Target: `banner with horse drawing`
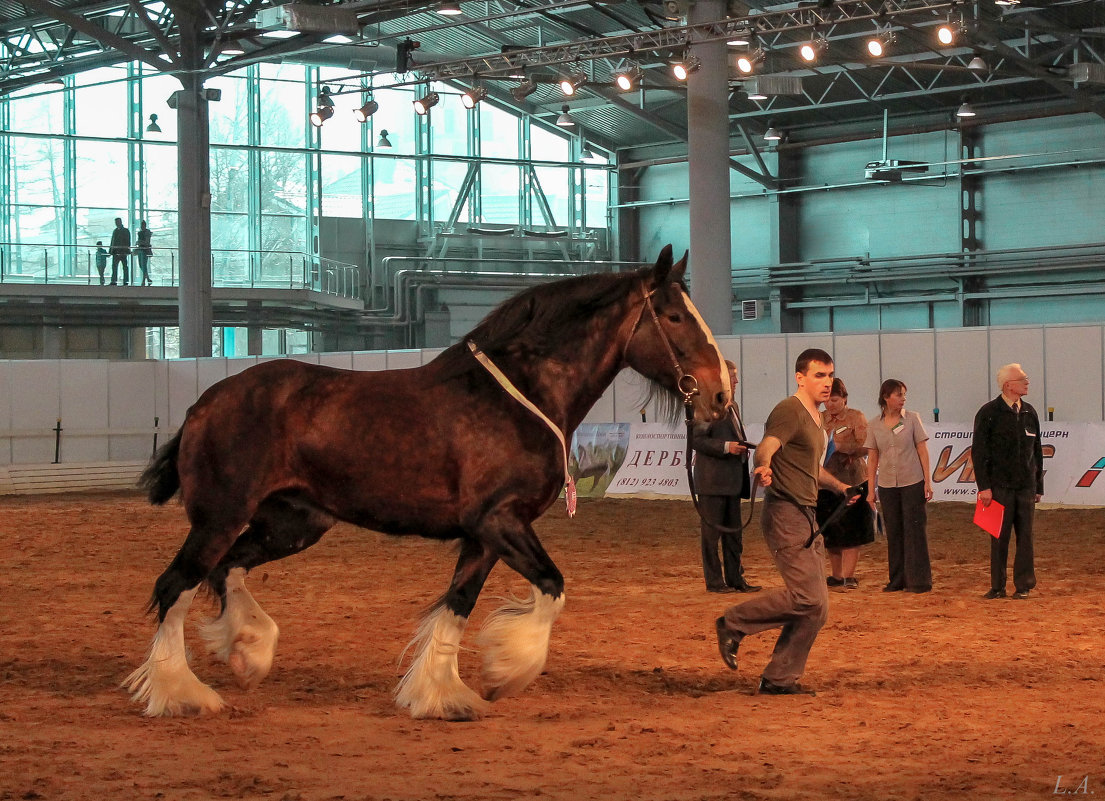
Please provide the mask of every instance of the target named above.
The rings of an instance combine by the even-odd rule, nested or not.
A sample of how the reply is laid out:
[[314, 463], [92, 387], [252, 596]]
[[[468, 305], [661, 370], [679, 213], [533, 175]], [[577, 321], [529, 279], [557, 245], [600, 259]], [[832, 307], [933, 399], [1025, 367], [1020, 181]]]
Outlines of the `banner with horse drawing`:
[[[656, 423], [589, 424], [587, 436], [594, 440], [604, 428], [616, 428], [627, 443], [624, 457], [611, 479], [605, 479], [607, 495], [631, 495], [643, 497], [689, 497], [685, 467], [686, 450], [685, 431], [682, 427]], [[1100, 423], [1042, 423], [1045, 478], [1044, 503], [1080, 506], [1105, 506], [1105, 424]], [[924, 423], [930, 438], [927, 443], [934, 490], [934, 501], [954, 501], [973, 502], [976, 491], [971, 453], [972, 428], [971, 424]], [[755, 443], [762, 437], [762, 425], [747, 425], [749, 439]]]

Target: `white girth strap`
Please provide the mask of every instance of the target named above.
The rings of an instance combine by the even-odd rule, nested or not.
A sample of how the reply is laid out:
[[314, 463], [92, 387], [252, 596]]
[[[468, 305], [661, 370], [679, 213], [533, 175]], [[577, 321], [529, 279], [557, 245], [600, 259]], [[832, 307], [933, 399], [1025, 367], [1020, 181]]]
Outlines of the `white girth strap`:
[[558, 426], [533, 403], [521, 393], [509, 379], [472, 340], [467, 340], [467, 346], [477, 360], [514, 399], [545, 423], [556, 436], [561, 445], [564, 468], [565, 485], [572, 485], [572, 478], [568, 469], [567, 444], [563, 433]]

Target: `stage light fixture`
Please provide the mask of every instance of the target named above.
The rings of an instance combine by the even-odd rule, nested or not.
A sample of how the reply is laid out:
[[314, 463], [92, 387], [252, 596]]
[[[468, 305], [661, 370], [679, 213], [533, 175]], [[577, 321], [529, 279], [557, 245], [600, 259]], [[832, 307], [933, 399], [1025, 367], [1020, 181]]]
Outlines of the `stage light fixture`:
[[463, 13], [458, 2], [442, 2], [436, 10], [439, 15], [446, 16], [456, 16]]
[[956, 117], [962, 119], [975, 117], [976, 113], [969, 103], [967, 97], [963, 96], [962, 103], [956, 112]]
[[157, 122], [158, 118], [158, 114], [150, 114], [149, 117], [150, 121], [145, 130], [150, 133], [162, 133], [162, 130]]
[[373, 99], [369, 98], [362, 106], [354, 110], [353, 114], [356, 120], [361, 123], [365, 123], [378, 110], [379, 106], [378, 102]]
[[885, 55], [887, 49], [896, 39], [896, 35], [891, 30], [885, 30], [868, 40], [867, 45], [868, 52], [872, 57], [879, 58]]
[[320, 105], [315, 111], [310, 114], [309, 119], [312, 126], [319, 128], [334, 115], [334, 109], [332, 105], [328, 106]]
[[576, 124], [574, 120], [570, 115], [569, 106], [565, 104], [562, 106], [562, 110], [555, 123], [558, 126], [568, 128], [575, 127]]
[[425, 116], [431, 108], [437, 104], [440, 99], [438, 93], [433, 91], [428, 91], [425, 95], [413, 102], [414, 112], [420, 116]]
[[820, 57], [828, 48], [828, 40], [824, 37], [816, 37], [800, 46], [799, 53], [804, 61], [810, 63], [817, 61]]
[[586, 73], [581, 72], [576, 73], [570, 73], [564, 77], [559, 82], [559, 86], [564, 96], [569, 97], [574, 95], [577, 89], [585, 83], [587, 79]]
[[973, 72], [980, 73], [985, 73], [989, 71], [988, 63], [980, 56], [976, 55], [970, 61], [967, 66], [967, 69]]
[[736, 64], [738, 70], [744, 74], [750, 74], [755, 70], [756, 66], [764, 61], [766, 54], [762, 48], [755, 48], [757, 49], [742, 54], [737, 57]]
[[461, 103], [467, 109], [472, 109], [482, 100], [487, 96], [487, 90], [482, 86], [477, 86], [472, 87], [461, 95]]
[[316, 103], [316, 108], [328, 107], [333, 108], [333, 102], [331, 98], [331, 89], [327, 86], [323, 86], [317, 96]]
[[773, 142], [781, 141], [783, 137], [780, 131], [775, 128], [770, 122], [768, 127], [764, 134], [764, 141]]
[[643, 76], [643, 72], [639, 65], [634, 64], [627, 68], [619, 71], [615, 74], [614, 81], [615, 86], [618, 90], [623, 92], [632, 90], [640, 81]]
[[750, 28], [737, 28], [730, 32], [726, 44], [731, 47], [746, 47], [750, 44], [752, 34]]
[[385, 129], [381, 129], [379, 137], [376, 144], [376, 149], [389, 149], [393, 147], [388, 137], [388, 131]]
[[510, 90], [511, 94], [515, 100], [520, 103], [527, 97], [537, 90], [537, 85], [535, 81], [530, 78], [523, 78], [519, 84]]
[[701, 68], [701, 61], [695, 54], [689, 54], [683, 58], [672, 63], [671, 65], [673, 76], [680, 81], [684, 81], [688, 79], [689, 75], [697, 71]]

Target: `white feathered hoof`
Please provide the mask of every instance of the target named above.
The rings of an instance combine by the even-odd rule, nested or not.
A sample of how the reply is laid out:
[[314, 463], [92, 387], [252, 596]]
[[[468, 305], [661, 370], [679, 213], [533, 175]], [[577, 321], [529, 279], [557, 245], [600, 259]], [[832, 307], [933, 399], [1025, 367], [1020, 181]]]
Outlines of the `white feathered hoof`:
[[489, 710], [490, 705], [460, 679], [457, 656], [459, 645], [467, 621], [443, 606], [432, 611], [423, 621], [409, 646], [415, 649], [414, 659], [397, 687], [395, 696], [397, 705], [416, 719], [440, 719], [454, 721], [478, 720]]
[[482, 684], [484, 698], [493, 701], [519, 692], [529, 685], [541, 672], [546, 662], [551, 628], [564, 605], [564, 595], [553, 598], [533, 588], [530, 599], [523, 601], [516, 600], [489, 614], [477, 640], [483, 654]]
[[184, 663], [182, 671], [179, 665], [173, 666], [166, 660], [157, 660], [152, 656], [123, 682], [123, 688], [130, 693], [134, 703], [145, 704], [144, 715], [151, 717], [213, 714], [222, 710], [226, 705], [217, 693], [198, 679]]
[[230, 570], [227, 579], [226, 605], [222, 614], [216, 619], [201, 627], [200, 632], [210, 652], [229, 666], [239, 686], [245, 690], [254, 689], [269, 673], [272, 666], [279, 634], [278, 626], [252, 597], [244, 585], [245, 570], [240, 567]]

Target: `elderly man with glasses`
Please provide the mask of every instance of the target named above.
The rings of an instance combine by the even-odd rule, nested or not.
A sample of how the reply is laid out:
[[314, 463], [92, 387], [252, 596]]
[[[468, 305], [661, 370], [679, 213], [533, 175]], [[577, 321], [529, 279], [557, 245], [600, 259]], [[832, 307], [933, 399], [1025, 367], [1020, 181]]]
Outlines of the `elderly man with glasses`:
[[1035, 505], [1043, 495], [1043, 459], [1040, 422], [1035, 409], [1023, 399], [1029, 392], [1029, 379], [1020, 364], [1003, 365], [996, 374], [1001, 394], [980, 408], [975, 417], [972, 450], [972, 458], [980, 503], [985, 507], [996, 501], [1004, 506], [1000, 536], [991, 539], [991, 583], [984, 599], [1006, 598], [1008, 549], [1012, 530], [1016, 531], [1016, 551], [1013, 571], [1014, 589], [1013, 599], [1027, 599], [1035, 584], [1032, 530]]

